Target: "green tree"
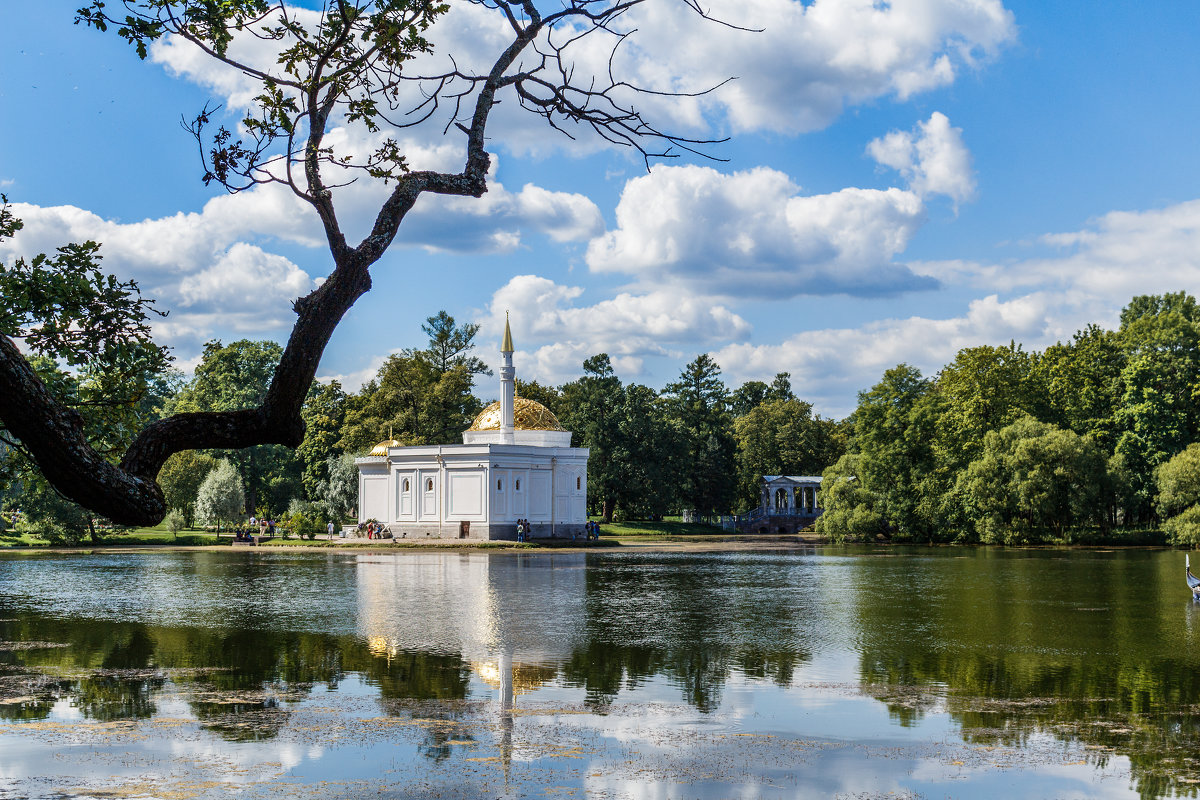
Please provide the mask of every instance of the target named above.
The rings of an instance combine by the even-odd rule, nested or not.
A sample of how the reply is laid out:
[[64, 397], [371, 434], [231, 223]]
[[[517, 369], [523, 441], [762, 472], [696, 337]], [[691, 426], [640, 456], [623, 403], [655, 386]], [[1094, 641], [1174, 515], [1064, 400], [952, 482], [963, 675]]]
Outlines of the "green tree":
[[327, 465], [330, 458], [341, 455], [342, 451], [339, 445], [346, 416], [347, 396], [338, 381], [334, 380], [327, 384], [314, 382], [302, 412], [302, 417], [305, 423], [305, 437], [297, 449], [297, 454], [303, 464], [302, 482], [306, 498], [316, 499], [319, 484], [328, 479]]
[[183, 514], [176, 509], [172, 509], [163, 520], [168, 529], [172, 534], [174, 540], [177, 540], [179, 531], [189, 526]]
[[1038, 417], [1045, 414], [1045, 391], [1032, 370], [1033, 358], [1019, 345], [1011, 341], [1007, 347], [981, 346], [960, 350], [952, 363], [944, 368], [937, 378], [937, 389], [945, 401], [939, 445], [942, 457], [963, 467], [979, 456], [986, 433], [1001, 429], [1027, 413]]
[[874, 507], [886, 519], [893, 536], [903, 540], [939, 538], [945, 534], [941, 526], [943, 499], [949, 476], [939, 470], [934, 454], [933, 443], [942, 404], [932, 396], [933, 383], [923, 377], [920, 371], [906, 363], [887, 370], [881, 381], [869, 390], [859, 394], [858, 405], [852, 417], [853, 447], [860, 456], [856, 463], [858, 478], [866, 488], [880, 496]]
[[818, 492], [818, 501], [823, 510], [815, 525], [816, 530], [836, 542], [842, 542], [848, 539], [869, 538], [888, 532], [888, 522], [878, 508], [881, 504], [881, 496], [865, 487], [859, 477], [862, 456], [852, 453], [844, 455], [823, 473], [821, 486]]
[[45, 538], [52, 545], [75, 545], [87, 538], [96, 543], [100, 539], [91, 512], [61, 495], [37, 471], [31, 470], [22, 474], [21, 490], [17, 498], [22, 515], [17, 531]]
[[478, 325], [457, 326], [453, 318], [444, 312], [428, 319], [424, 329], [430, 338], [425, 350], [407, 349], [388, 357], [373, 380], [347, 401], [344, 428], [340, 446], [344, 451], [355, 452], [366, 450], [389, 435], [406, 444], [447, 444], [461, 442], [461, 436], [482, 409], [482, 403], [473, 395], [474, 375], [488, 372], [480, 360], [470, 355]]
[[1120, 377], [1124, 390], [1116, 416], [1116, 425], [1120, 432], [1115, 449], [1117, 457], [1130, 479], [1130, 507], [1125, 510], [1128, 518], [1141, 521], [1154, 519], [1155, 469], [1196, 440], [1200, 431], [1200, 410], [1196, 401], [1200, 394], [1200, 314], [1195, 299], [1183, 292], [1165, 295], [1134, 297], [1122, 313], [1120, 334], [1126, 346], [1127, 361]]
[[187, 526], [192, 527], [195, 517], [195, 506], [201, 485], [218, 462], [210, 456], [196, 451], [186, 451], [173, 454], [164, 464], [158, 476], [158, 482], [164, 494], [168, 507], [180, 511]]
[[678, 381], [666, 386], [665, 393], [671, 416], [678, 421], [682, 433], [684, 454], [679, 479], [681, 502], [701, 514], [728, 513], [734, 493], [735, 460], [736, 446], [727, 405], [728, 392], [720, 376], [720, 367], [706, 354], [702, 354], [685, 366]]
[[352, 454], [344, 454], [341, 456], [329, 458], [326, 467], [328, 478], [318, 485], [317, 498], [327, 517], [339, 527], [346, 518], [355, 515], [358, 501], [358, 470]]
[[791, 386], [791, 377], [789, 372], [782, 372], [777, 374], [770, 385], [759, 381], [749, 381], [743, 384], [729, 396], [729, 410], [735, 418], [743, 416], [764, 403], [773, 400], [790, 400], [795, 399]]
[[1110, 490], [1104, 455], [1094, 444], [1071, 431], [1026, 416], [999, 430], [986, 434], [982, 453], [960, 477], [960, 494], [972, 514], [980, 541], [1011, 543], [1035, 540], [1048, 534], [1062, 541], [1069, 528], [1105, 522], [1105, 499]]
[[1111, 455], [1116, 443], [1115, 417], [1123, 392], [1121, 376], [1126, 362], [1126, 353], [1121, 337], [1115, 332], [1102, 329], [1095, 325], [1090, 325], [1075, 334], [1071, 342], [1066, 344], [1058, 343], [1045, 349], [1032, 368], [1038, 379], [1045, 387], [1050, 411], [1049, 421], [1072, 430], [1081, 435], [1090, 435], [1097, 444]]
[[1168, 519], [1164, 522], [1163, 527], [1171, 544], [1178, 545], [1188, 545], [1193, 547], [1200, 544], [1200, 504], [1189, 508], [1179, 514]]
[[[487, 191], [492, 160], [486, 150], [492, 109], [505, 97], [561, 132], [593, 131], [603, 139], [627, 145], [649, 160], [703, 144], [665, 132], [633, 107], [637, 89], [611, 71], [576, 70], [578, 52], [593, 64], [597, 45], [615, 48], [635, 32], [621, 27], [632, 3], [567, 0], [553, 8], [484, 4], [496, 25], [480, 25], [462, 51], [434, 54], [430, 29], [440, 23], [450, 4], [420, 0], [350, 0], [322, 5], [325, 13], [305, 15], [287, 4], [253, 0], [124, 0], [115, 14], [103, 0], [93, 0], [77, 12], [76, 22], [123, 37], [144, 60], [153, 43], [165, 37], [254, 81], [259, 91], [240, 123], [226, 128], [216, 110], [206, 105], [189, 123], [204, 164], [203, 180], [236, 192], [259, 183], [280, 182], [312, 208], [327, 242], [333, 266], [320, 286], [294, 302], [295, 323], [265, 396], [257, 407], [176, 415], [144, 427], [116, 465], [93, 451], [81, 427], [70, 423], [69, 409], [47, 391], [15, 344], [11, 325], [0, 332], [0, 422], [30, 453], [50, 482], [73, 499], [125, 524], [157, 524], [166, 513], [165, 501], [153, 480], [167, 457], [178, 451], [277, 444], [295, 448], [303, 439], [302, 408], [323, 353], [340, 320], [372, 283], [370, 270], [395, 240], [408, 213], [424, 194], [479, 198]], [[70, 264], [53, 264], [47, 285], [67, 301], [46, 331], [75, 350], [106, 353], [117, 367], [138, 362], [138, 370], [163, 357], [149, 339], [145, 305], [130, 285], [100, 284], [84, 268], [81, 281], [59, 280]], [[462, 155], [459, 169], [443, 172], [411, 168], [399, 131], [426, 123]], [[342, 228], [337, 187], [352, 181], [375, 183], [385, 196], [362, 241], [350, 241]], [[6, 311], [44, 320], [42, 297], [4, 292]], [[372, 132], [376, 147], [357, 149], [327, 134], [349, 128]], [[236, 36], [264, 38], [272, 46], [232, 55], [229, 48]], [[69, 259], [94, 264], [86, 242]], [[414, 75], [410, 61], [427, 58], [425, 74]], [[0, 218], [0, 236], [11, 236], [12, 225]], [[22, 279], [17, 287], [40, 287], [39, 282]], [[697, 3], [688, 4], [701, 17], [707, 16]]]
[[1158, 511], [1163, 518], [1173, 516], [1200, 502], [1200, 443], [1194, 443], [1157, 468], [1156, 475]]
[[243, 514], [245, 506], [245, 498], [242, 481], [235, 466], [229, 460], [221, 460], [206, 477], [201, 485], [196, 502], [195, 511], [197, 518], [206, 523], [216, 525], [218, 539], [222, 522], [231, 523], [239, 519]]
[[195, 369], [193, 379], [177, 393], [170, 406], [170, 411], [176, 413], [251, 409], [261, 404], [268, 390], [273, 375], [283, 351], [280, 345], [271, 341], [255, 341], [242, 339], [224, 346], [219, 340], [208, 341], [204, 346], [201, 360]]
[[615, 484], [615, 501], [620, 517], [627, 519], [663, 516], [677, 504], [676, 478], [682, 465], [682, 430], [668, 415], [666, 406], [652, 388], [638, 384], [631, 384], [622, 388], [618, 413], [617, 433], [611, 451], [612, 461], [624, 478]]
[[492, 375], [483, 361], [469, 353], [475, 348], [474, 339], [480, 326], [472, 323], [458, 325], [453, 317], [443, 311], [427, 319], [422, 328], [429, 338], [428, 347], [415, 355], [430, 365], [436, 381], [427, 404], [427, 439], [432, 443], [452, 443], [460, 441], [461, 434], [482, 409], [482, 405], [472, 393], [475, 375]]
[[605, 522], [612, 521], [618, 497], [626, 480], [625, 465], [616, 456], [615, 452], [622, 444], [620, 440], [621, 408], [624, 400], [622, 384], [613, 369], [609, 356], [605, 352], [586, 359], [583, 364], [583, 377], [562, 387], [563, 405], [566, 411], [563, 423], [573, 434], [573, 443], [577, 446], [590, 448], [588, 467], [588, 507], [599, 510]]
[[[160, 313], [133, 281], [121, 281], [100, 271], [100, 245], [90, 241], [63, 245], [52, 255], [41, 254], [0, 264], [0, 443], [7, 448], [0, 480], [25, 486], [36, 496], [34, 472], [39, 472], [65, 496], [43, 504], [77, 521], [91, 516], [67, 509], [66, 498], [94, 507], [102, 506], [111, 491], [142, 492], [141, 485], [122, 472], [115, 463], [143, 428], [156, 417], [163, 395], [171, 390], [168, 350], [151, 341], [149, 320]], [[9, 210], [7, 197], [0, 195], [0, 241], [13, 237], [24, 225]], [[63, 478], [80, 470], [87, 472], [87, 481], [76, 484]], [[112, 483], [107, 489], [96, 485], [97, 481]], [[21, 340], [25, 355], [12, 340]]]

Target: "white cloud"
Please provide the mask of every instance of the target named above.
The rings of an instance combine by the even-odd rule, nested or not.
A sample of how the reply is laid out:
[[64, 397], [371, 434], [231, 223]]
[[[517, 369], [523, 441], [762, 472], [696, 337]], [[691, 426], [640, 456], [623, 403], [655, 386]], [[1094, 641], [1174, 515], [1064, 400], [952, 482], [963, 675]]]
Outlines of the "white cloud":
[[765, 129], [793, 134], [824, 128], [840, 115], [844, 107], [891, 95], [903, 100], [914, 94], [950, 84], [961, 66], [972, 66], [1016, 38], [1013, 16], [999, 0], [923, 0], [919, 2], [881, 3], [870, 0], [816, 0], [807, 4], [790, 0], [747, 0], [737, 4], [711, 7], [712, 15], [758, 32], [732, 30], [701, 19], [682, 4], [647, 4], [637, 7], [628, 23], [642, 33], [618, 62], [655, 89], [699, 89], [733, 76], [738, 79], [718, 92], [695, 101], [695, 106], [719, 112], [735, 132]]
[[894, 131], [869, 143], [866, 151], [876, 161], [899, 172], [909, 183], [910, 189], [919, 196], [924, 197], [933, 194], [941, 194], [950, 198], [957, 205], [975, 198], [976, 182], [969, 152], [962, 139], [962, 129], [951, 127], [948, 117], [940, 112], [934, 112], [928, 121], [919, 123], [912, 132]]
[[[567, 50], [575, 86], [588, 87], [594, 78], [603, 86], [611, 63], [617, 79], [660, 92], [697, 92], [736, 77], [717, 92], [697, 97], [670, 97], [629, 92], [621, 98], [665, 128], [677, 127], [690, 134], [715, 125], [736, 132], [765, 130], [799, 134], [831, 125], [844, 108], [892, 95], [903, 101], [914, 94], [953, 83], [959, 70], [992, 55], [1016, 37], [1014, 18], [1000, 0], [924, 0], [902, 3], [879, 3], [872, 0], [747, 0], [710, 9], [714, 16], [750, 30], [739, 30], [700, 17], [683, 3], [649, 3], [634, 7], [617, 24], [620, 31], [634, 31], [609, 59], [617, 38], [605, 35], [582, 37]], [[405, 65], [407, 74], [436, 74], [450, 67], [450, 55], [461, 71], [484, 75], [512, 37], [501, 13], [475, 4], [456, 3], [428, 34], [436, 50]], [[173, 73], [208, 88], [236, 113], [252, 105], [259, 88], [243, 73], [218, 63], [184, 42], [170, 36], [153, 46], [150, 57]], [[541, 154], [557, 149], [581, 152], [608, 146], [588, 131], [572, 128], [574, 141], [550, 129], [539, 118], [521, 109], [509, 92], [494, 111], [488, 134], [516, 154]], [[275, 64], [278, 44], [243, 35], [235, 38], [230, 55], [256, 64]], [[440, 139], [445, 120], [441, 114], [420, 135]], [[299, 11], [296, 17], [312, 26], [318, 18], [315, 12]], [[415, 85], [402, 87], [403, 98], [421, 100]], [[565, 29], [556, 39], [565, 40], [573, 31]]]
[[916, 366], [931, 377], [964, 347], [1006, 344], [1012, 339], [1033, 346], [1067, 336], [1084, 322], [1086, 310], [1068, 304], [1052, 293], [1034, 293], [1004, 302], [994, 295], [971, 301], [964, 315], [942, 319], [919, 317], [878, 320], [857, 328], [827, 329], [797, 333], [781, 343], [768, 345], [730, 344], [712, 353], [732, 386], [751, 379], [766, 380], [780, 371], [791, 372], [796, 393], [814, 404], [823, 415], [842, 417], [854, 410], [856, 394], [878, 382], [884, 371], [902, 362]]
[[186, 309], [195, 306], [220, 308], [223, 313], [262, 310], [262, 287], [274, 287], [276, 296], [299, 297], [312, 290], [313, 283], [309, 276], [286, 258], [267, 253], [255, 246], [240, 242], [217, 256], [215, 262], [199, 271], [186, 276], [179, 283], [180, 306]]
[[507, 252], [524, 245], [523, 231], [539, 232], [558, 242], [585, 241], [600, 234], [605, 228], [599, 208], [583, 194], [552, 192], [532, 184], [526, 184], [519, 193], [510, 193], [499, 182], [492, 180], [486, 194], [481, 198], [424, 195], [401, 226], [397, 240], [435, 251], [476, 252]]
[[1090, 299], [1107, 307], [1120, 307], [1132, 296], [1190, 289], [1200, 283], [1200, 200], [1192, 200], [1151, 211], [1114, 211], [1097, 218], [1082, 230], [1044, 235], [1037, 241], [1055, 250], [1055, 254], [994, 263], [957, 260], [909, 263], [914, 272], [948, 283], [1000, 292], [1041, 290]]
[[584, 358], [607, 351], [618, 371], [625, 377], [640, 375], [646, 357], [678, 357], [704, 343], [743, 339], [750, 331], [749, 323], [726, 307], [706, 298], [666, 290], [641, 294], [623, 292], [590, 305], [577, 304], [585, 291], [578, 287], [564, 286], [534, 274], [515, 276], [495, 292], [486, 315], [481, 320], [483, 337], [493, 337], [498, 341], [508, 311], [516, 346], [527, 359], [520, 365], [521, 376], [556, 383], [577, 378]]
[[338, 373], [324, 373], [316, 375], [318, 380], [327, 383], [334, 380], [338, 381], [346, 392], [358, 392], [365, 384], [374, 379], [390, 355], [400, 352], [400, 350], [392, 350], [388, 354], [375, 356], [370, 359], [365, 367], [354, 371]]
[[586, 262], [593, 271], [632, 274], [646, 281], [676, 281], [703, 293], [733, 296], [785, 298], [803, 294], [882, 294], [933, 286], [933, 282], [892, 261], [924, 219], [924, 205], [914, 193], [892, 188], [885, 191], [849, 188], [830, 194], [804, 196], [785, 174], [765, 167], [725, 175], [706, 167], [663, 167], [627, 182], [616, 211], [617, 229], [589, 243]]
[[901, 362], [913, 363], [930, 376], [951, 361], [961, 348], [986, 344], [1001, 345], [1013, 340], [1035, 350], [1068, 338], [1089, 323], [1115, 327], [1120, 310], [1136, 295], [1189, 290], [1200, 284], [1200, 199], [1157, 210], [1107, 213], [1082, 230], [1045, 236], [1041, 241], [1066, 252], [1000, 264], [954, 261], [913, 264], [914, 269], [959, 290], [987, 290], [986, 296], [970, 301], [963, 314], [939, 319], [924, 317], [879, 320], [856, 328], [828, 329], [798, 333], [778, 345], [729, 344], [713, 354], [732, 380], [765, 379], [783, 369], [804, 377], [796, 382], [797, 390], [825, 413], [840, 416], [852, 411], [856, 392], [875, 384], [885, 370]]

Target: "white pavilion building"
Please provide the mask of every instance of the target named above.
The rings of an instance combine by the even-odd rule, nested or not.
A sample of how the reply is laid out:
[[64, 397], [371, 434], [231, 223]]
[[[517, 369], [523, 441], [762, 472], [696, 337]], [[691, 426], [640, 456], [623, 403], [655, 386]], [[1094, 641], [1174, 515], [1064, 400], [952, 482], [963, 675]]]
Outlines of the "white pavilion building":
[[463, 444], [450, 445], [404, 446], [393, 440], [382, 442], [367, 456], [355, 459], [359, 470], [358, 520], [382, 522], [396, 539], [432, 538], [515, 539], [517, 519], [529, 520], [532, 538], [583, 536], [586, 512], [588, 448], [571, 448], [571, 432], [564, 430], [552, 412], [538, 402], [516, 396], [511, 332], [507, 320], [502, 347], [503, 365], [500, 370], [501, 399], [486, 407], [463, 434]]

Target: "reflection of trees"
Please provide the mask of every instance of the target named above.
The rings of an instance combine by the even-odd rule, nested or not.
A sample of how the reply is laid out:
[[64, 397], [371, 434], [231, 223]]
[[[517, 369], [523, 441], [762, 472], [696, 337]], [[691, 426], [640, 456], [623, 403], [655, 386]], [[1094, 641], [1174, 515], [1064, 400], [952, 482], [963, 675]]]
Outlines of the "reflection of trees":
[[1128, 757], [1138, 792], [1147, 799], [1177, 792], [1196, 797], [1195, 779], [1200, 779], [1200, 718], [1194, 714], [1200, 699], [1200, 673], [1179, 641], [1178, 605], [1160, 603], [1182, 579], [1163, 559], [1151, 560], [1155, 554], [1133, 553], [1110, 559], [1056, 553], [1053, 558], [1027, 554], [1005, 556], [1001, 569], [995, 553], [968, 550], [968, 558], [941, 559], [929, 570], [886, 569], [873, 579], [905, 602], [883, 604], [869, 597], [856, 608], [863, 646], [860, 667], [865, 692], [885, 703], [894, 719], [908, 725], [918, 720], [944, 694], [946, 710], [959, 725], [965, 742], [1023, 746], [1036, 731], [1089, 746], [1090, 758], [1101, 768], [1113, 754]]
[[104, 721], [147, 718], [156, 712], [154, 696], [165, 687], [168, 676], [178, 687], [201, 725], [228, 740], [256, 740], [274, 737], [287, 722], [290, 705], [307, 697], [316, 682], [335, 686], [349, 671], [378, 686], [384, 699], [451, 700], [467, 697], [470, 669], [460, 656], [413, 651], [373, 652], [367, 644], [355, 638], [251, 628], [237, 630], [148, 626], [138, 623], [48, 618], [27, 615], [0, 623], [0, 639], [21, 642], [45, 641], [65, 646], [0, 651], [0, 719], [21, 720], [45, 719], [56, 701], [66, 698], [88, 718]]
[[12, 672], [0, 676], [0, 720], [17, 721], [34, 721], [47, 719], [57, 699], [69, 690], [72, 684], [68, 681], [54, 680], [47, 676], [31, 675], [19, 672]]
[[588, 562], [583, 643], [575, 648], [562, 671], [566, 682], [585, 687], [587, 703], [599, 706], [613, 701], [623, 688], [633, 688], [649, 678], [660, 674], [681, 689], [685, 700], [706, 713], [719, 707], [722, 687], [735, 669], [750, 678], [769, 679], [782, 686], [790, 685], [795, 668], [810, 658], [794, 644], [800, 611], [791, 603], [796, 594], [788, 584], [787, 561], [752, 557], [734, 560], [717, 557], [680, 557], [660, 554], [617, 559], [596, 557]]
[[347, 668], [362, 673], [368, 681], [379, 685], [382, 699], [457, 700], [467, 697], [470, 678], [470, 666], [458, 655], [439, 654], [408, 650], [399, 650], [382, 655], [374, 654], [359, 642], [345, 642], [344, 656], [348, 658]]
[[[61, 620], [41, 620], [26, 615], [1, 623], [0, 636], [7, 641], [28, 642], [42, 641], [61, 646], [3, 651], [4, 660], [12, 673], [0, 682], [0, 693], [7, 702], [0, 704], [0, 718], [29, 720], [46, 718], [57, 700], [66, 698], [87, 718], [103, 721], [148, 718], [157, 711], [151, 696], [164, 685], [164, 678], [154, 667], [155, 640], [144, 625], [134, 623], [103, 626], [74, 624]], [[44, 673], [46, 669], [69, 674], [87, 671], [86, 675], [76, 678], [53, 677]]]
[[72, 702], [85, 717], [101, 721], [110, 721], [128, 719], [144, 719], [152, 717], [157, 709], [152, 699], [154, 692], [162, 688], [166, 680], [160, 676], [139, 678], [109, 674], [102, 674], [81, 679], [75, 683], [70, 693]]

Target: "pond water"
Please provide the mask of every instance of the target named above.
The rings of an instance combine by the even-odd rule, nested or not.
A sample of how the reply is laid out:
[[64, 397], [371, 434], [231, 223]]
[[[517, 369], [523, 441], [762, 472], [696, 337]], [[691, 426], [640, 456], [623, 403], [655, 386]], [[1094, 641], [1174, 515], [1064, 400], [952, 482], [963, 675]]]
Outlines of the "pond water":
[[1062, 798], [1196, 796], [1200, 775], [1200, 613], [1184, 584], [1182, 552], [818, 548], [786, 552], [678, 553], [620, 552], [419, 552], [376, 554], [258, 551], [122, 552], [0, 555], [0, 798], [595, 797], [599, 798], [984, 797]]

